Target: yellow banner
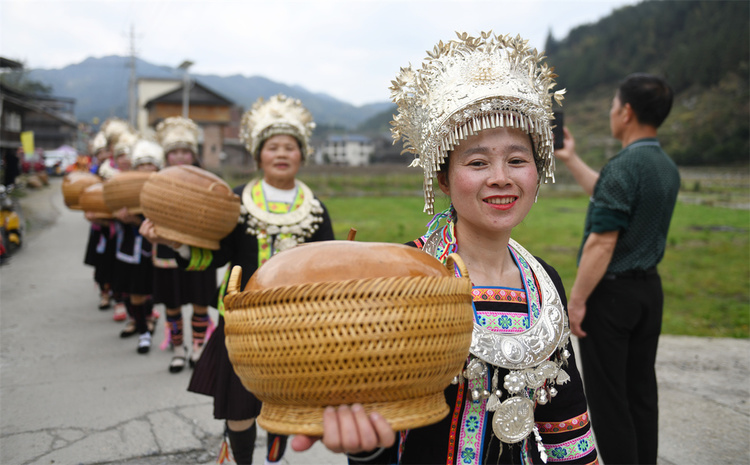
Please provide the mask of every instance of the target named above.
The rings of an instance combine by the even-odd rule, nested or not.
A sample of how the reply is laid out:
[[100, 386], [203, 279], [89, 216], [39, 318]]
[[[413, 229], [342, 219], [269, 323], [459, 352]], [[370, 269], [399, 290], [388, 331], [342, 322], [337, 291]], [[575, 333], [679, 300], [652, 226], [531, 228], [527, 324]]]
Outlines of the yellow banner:
[[23, 149], [25, 153], [30, 155], [34, 153], [34, 131], [25, 131], [21, 133], [20, 137]]

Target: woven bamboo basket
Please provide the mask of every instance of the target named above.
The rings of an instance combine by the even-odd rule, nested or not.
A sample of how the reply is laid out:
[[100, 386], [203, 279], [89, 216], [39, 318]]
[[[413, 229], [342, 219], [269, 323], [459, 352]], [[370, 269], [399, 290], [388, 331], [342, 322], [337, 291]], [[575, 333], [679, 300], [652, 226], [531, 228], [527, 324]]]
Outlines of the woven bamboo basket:
[[140, 203], [140, 194], [144, 184], [155, 173], [151, 172], [128, 171], [118, 173], [103, 183], [103, 194], [105, 202], [109, 211], [115, 212], [124, 207], [132, 214], [139, 214], [143, 213]]
[[[462, 261], [455, 255], [448, 260], [463, 269], [462, 278], [453, 277], [451, 272], [436, 276], [389, 276], [306, 283], [240, 292], [241, 268], [235, 267], [232, 271], [225, 300], [225, 334], [229, 357], [244, 386], [264, 403], [258, 422], [264, 429], [279, 434], [322, 435], [322, 414], [326, 406], [361, 403], [367, 412], [377, 411], [386, 418], [394, 430], [410, 429], [438, 422], [449, 413], [443, 391], [461, 370], [469, 352], [473, 323], [471, 284]], [[307, 244], [278, 254], [258, 271], [292, 251], [318, 245]], [[368, 272], [373, 268], [367, 263], [357, 263], [358, 268]], [[411, 249], [441, 266], [440, 262], [416, 249]], [[291, 268], [297, 262], [291, 254], [287, 258]], [[338, 254], [345, 261], [347, 254]]]
[[64, 176], [62, 183], [62, 190], [64, 202], [67, 207], [73, 210], [80, 210], [82, 209], [79, 202], [79, 198], [84, 189], [94, 184], [101, 182], [101, 178], [94, 174], [88, 172], [78, 171], [74, 171]]
[[144, 215], [153, 222], [157, 234], [167, 239], [198, 247], [215, 250], [219, 249], [219, 241], [228, 235], [235, 227], [240, 214], [240, 199], [222, 179], [210, 172], [193, 166], [182, 165], [167, 168], [153, 175], [143, 186], [140, 200]]
[[103, 183], [99, 182], [88, 187], [81, 193], [79, 198], [81, 209], [88, 213], [91, 213], [95, 219], [110, 219], [114, 217], [104, 201], [103, 188]]

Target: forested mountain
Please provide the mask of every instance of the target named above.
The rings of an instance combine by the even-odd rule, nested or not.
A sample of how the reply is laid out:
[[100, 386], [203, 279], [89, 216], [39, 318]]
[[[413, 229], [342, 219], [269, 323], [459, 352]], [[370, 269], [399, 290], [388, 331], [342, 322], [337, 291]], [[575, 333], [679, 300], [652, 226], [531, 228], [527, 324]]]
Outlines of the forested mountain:
[[[102, 121], [111, 115], [127, 119], [129, 68], [130, 57], [109, 56], [100, 58], [89, 58], [80, 63], [67, 66], [61, 69], [34, 69], [27, 73], [29, 78], [49, 87], [53, 95], [76, 99], [76, 117], [89, 123], [96, 116]], [[350, 128], [390, 106], [387, 102], [366, 105], [358, 107], [324, 94], [310, 92], [299, 86], [290, 86], [259, 76], [221, 76], [195, 74], [192, 78], [233, 101], [247, 110], [258, 97], [265, 97], [279, 93], [303, 100], [319, 124], [340, 125]], [[136, 77], [182, 79], [181, 71], [171, 67], [155, 65], [136, 58]]]
[[607, 118], [609, 103], [620, 80], [632, 72], [648, 72], [664, 76], [674, 89], [676, 96], [672, 112], [660, 131], [660, 136], [667, 151], [680, 164], [721, 164], [747, 162], [750, 154], [750, 104], [748, 63], [750, 59], [750, 1], [682, 1], [648, 1], [619, 9], [597, 23], [578, 27], [561, 41], [549, 36], [545, 48], [548, 60], [559, 76], [558, 83], [568, 91], [564, 105], [566, 123], [574, 132], [583, 155], [595, 164], [603, 164], [605, 155], [612, 155], [619, 147], [601, 138], [609, 132]]

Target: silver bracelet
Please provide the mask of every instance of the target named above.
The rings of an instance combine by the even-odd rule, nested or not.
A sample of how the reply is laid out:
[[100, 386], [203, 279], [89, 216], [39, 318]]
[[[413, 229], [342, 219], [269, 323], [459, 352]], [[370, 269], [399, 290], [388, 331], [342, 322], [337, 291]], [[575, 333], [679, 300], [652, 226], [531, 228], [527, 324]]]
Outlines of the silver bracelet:
[[381, 447], [372, 454], [368, 456], [364, 457], [360, 457], [351, 455], [349, 454], [345, 454], [349, 459], [355, 462], [363, 462], [374, 459], [375, 458], [382, 454], [385, 449], [385, 448]]

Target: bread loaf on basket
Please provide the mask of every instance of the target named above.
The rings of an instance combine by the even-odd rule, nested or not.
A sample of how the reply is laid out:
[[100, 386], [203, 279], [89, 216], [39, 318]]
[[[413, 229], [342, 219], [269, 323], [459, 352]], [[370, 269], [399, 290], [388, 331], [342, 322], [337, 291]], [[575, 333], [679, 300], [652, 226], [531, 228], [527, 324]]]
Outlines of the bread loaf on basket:
[[[226, 343], [230, 359], [244, 386], [264, 403], [258, 422], [266, 430], [280, 434], [322, 435], [322, 413], [326, 406], [361, 402], [367, 412], [379, 411], [395, 430], [420, 427], [440, 421], [449, 411], [442, 392], [461, 370], [469, 352], [473, 323], [471, 284], [462, 261], [454, 253], [446, 267], [426, 253], [405, 245], [346, 241], [329, 241], [306, 244], [278, 253], [253, 275], [244, 291], [240, 292], [241, 268], [233, 268], [224, 304]], [[463, 270], [459, 279], [454, 276], [454, 264]]]
[[170, 240], [194, 246], [215, 250], [219, 249], [219, 241], [228, 235], [236, 226], [240, 213], [240, 199], [222, 179], [212, 173], [197, 167], [188, 165], [181, 165], [167, 168], [153, 174], [143, 186], [140, 199], [143, 214], [154, 223], [157, 234]]

